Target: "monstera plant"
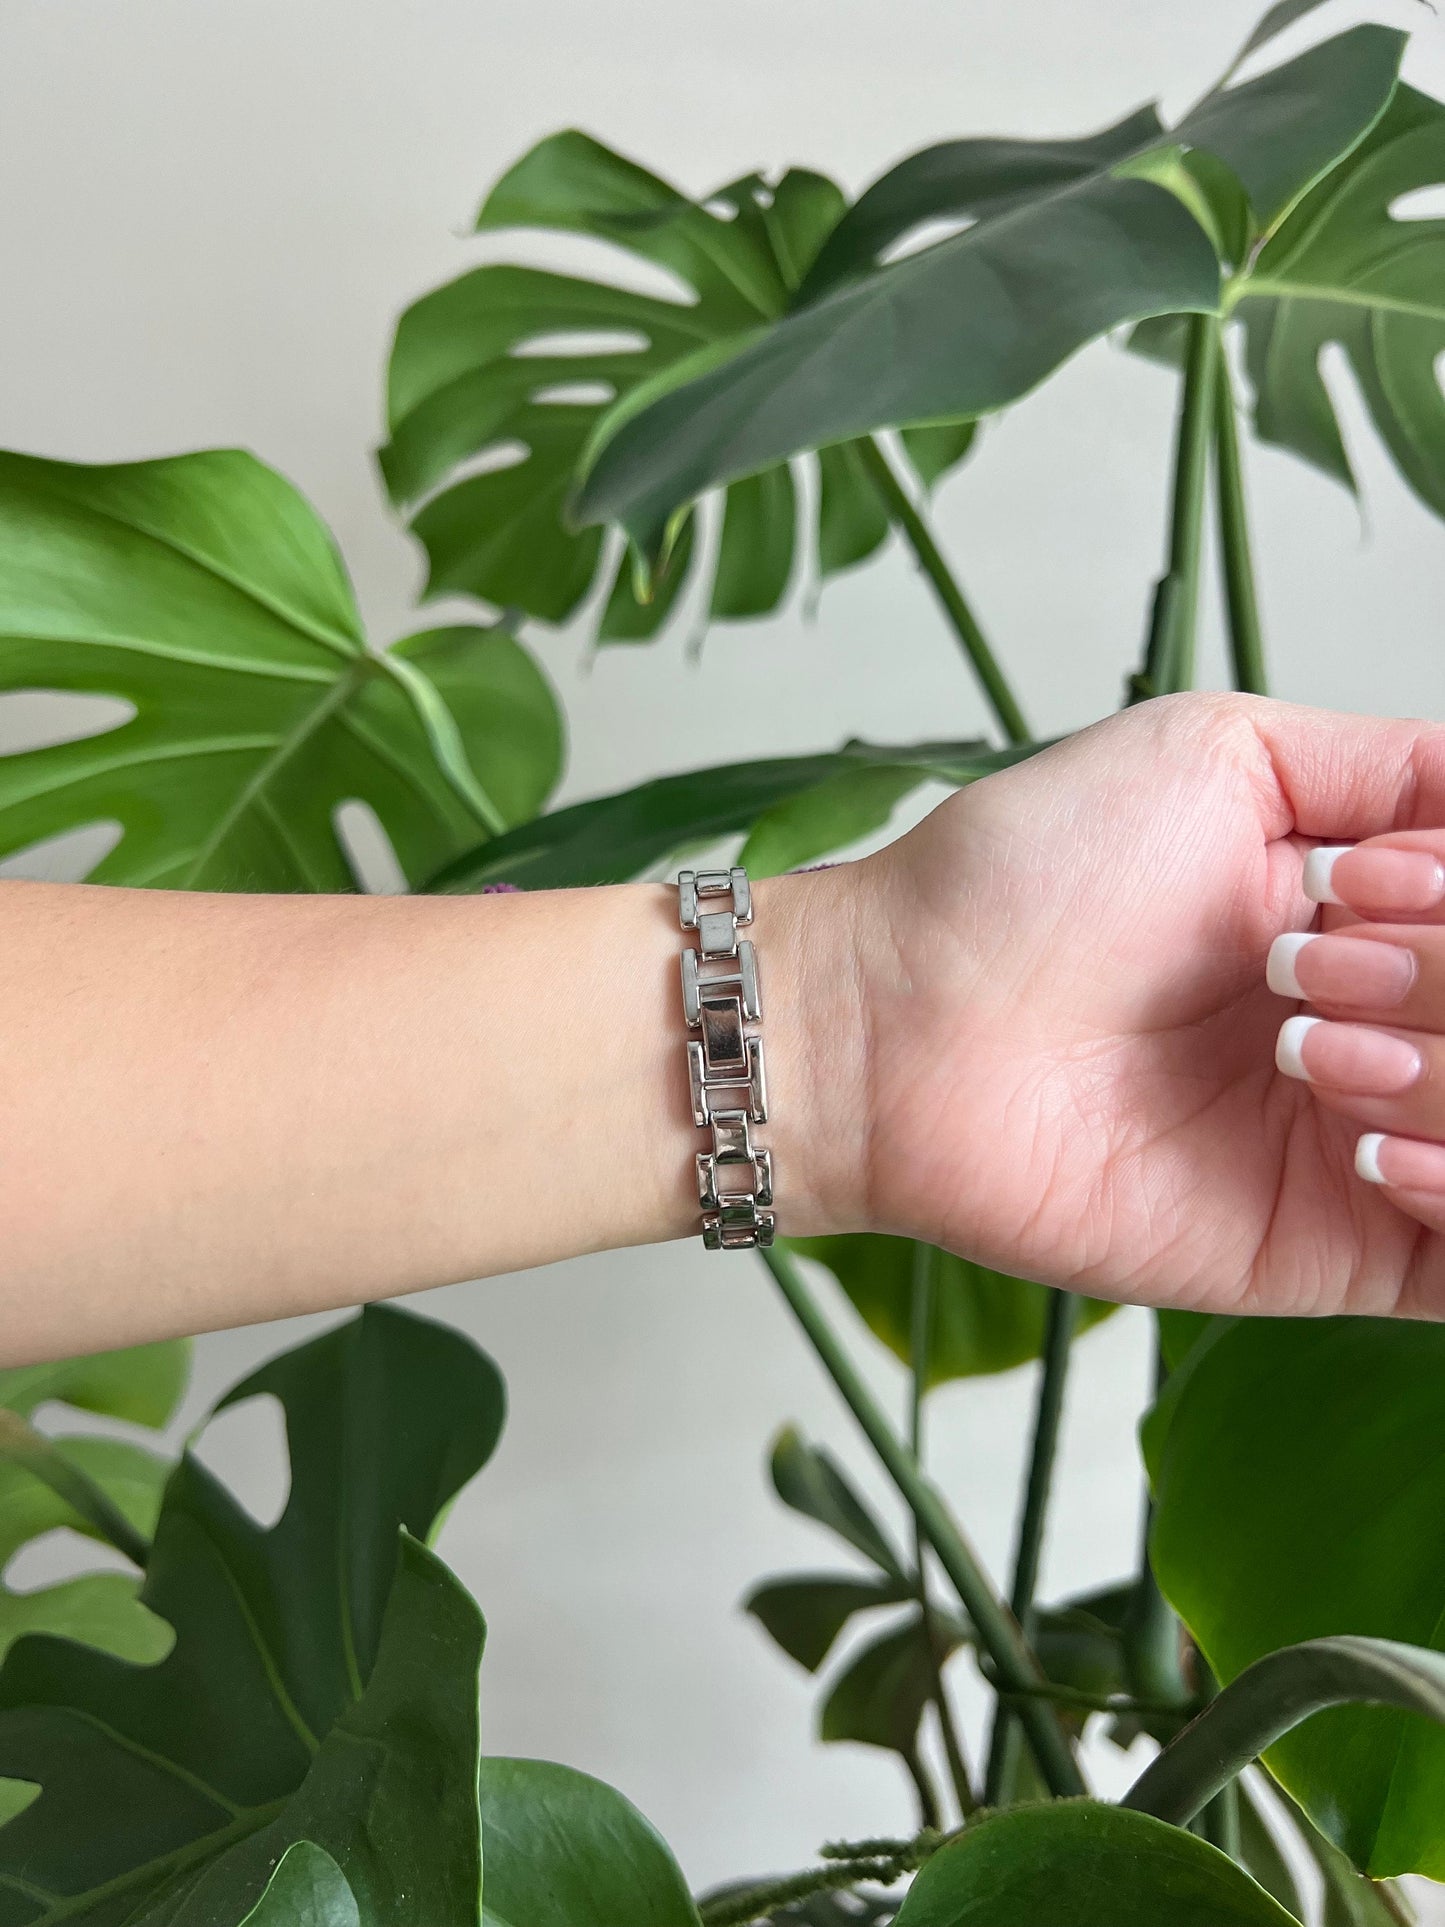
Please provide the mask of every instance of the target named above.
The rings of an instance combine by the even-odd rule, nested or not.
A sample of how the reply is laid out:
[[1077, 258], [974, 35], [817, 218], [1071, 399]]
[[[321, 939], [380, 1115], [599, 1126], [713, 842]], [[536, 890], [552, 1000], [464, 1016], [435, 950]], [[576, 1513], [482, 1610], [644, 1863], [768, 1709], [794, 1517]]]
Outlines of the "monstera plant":
[[[1404, 34], [1370, 23], [1314, 42], [1314, 0], [1279, 0], [1221, 81], [1170, 125], [1151, 106], [1083, 139], [953, 139], [900, 161], [852, 202], [822, 173], [749, 174], [697, 198], [579, 132], [542, 140], [485, 197], [478, 228], [589, 242], [596, 276], [497, 260], [414, 302], [391, 352], [383, 479], [430, 562], [428, 593], [476, 602], [478, 617], [371, 645], [326, 530], [291, 487], [250, 455], [211, 452], [111, 467], [0, 457], [0, 690], [90, 698], [55, 739], [0, 759], [0, 854], [95, 832], [97, 881], [198, 888], [337, 890], [359, 887], [348, 812], [362, 806], [415, 890], [566, 886], [661, 873], [684, 852], [740, 844], [758, 874], [813, 861], [879, 832], [922, 783], [965, 784], [1033, 750], [1026, 714], [929, 525], [929, 496], [961, 459], [988, 460], [983, 418], [1023, 402], [1074, 352], [1110, 334], [1175, 371], [1180, 396], [1159, 581], [1141, 598], [1142, 646], [1119, 670], [1127, 701], [1190, 686], [1206, 524], [1215, 523], [1237, 686], [1265, 688], [1242, 462], [1251, 437], [1288, 450], [1347, 488], [1355, 482], [1320, 357], [1343, 354], [1385, 448], [1423, 502], [1445, 515], [1445, 223], [1420, 209], [1445, 178], [1445, 106], [1399, 80]], [[1146, 1529], [1136, 1569], [1088, 1596], [1044, 1603], [1036, 1594], [1067, 1372], [1098, 1307], [904, 1240], [866, 1236], [781, 1243], [765, 1256], [780, 1294], [898, 1495], [892, 1517], [870, 1508], [830, 1451], [784, 1426], [770, 1455], [778, 1498], [833, 1542], [833, 1564], [760, 1582], [745, 1607], [792, 1663], [824, 1676], [818, 1734], [897, 1754], [917, 1800], [916, 1832], [824, 1844], [813, 1865], [692, 1896], [666, 1846], [621, 1795], [564, 1765], [487, 1757], [477, 1713], [482, 1618], [431, 1545], [440, 1518], [495, 1448], [504, 1407], [498, 1371], [458, 1334], [400, 1312], [372, 1309], [270, 1362], [222, 1402], [274, 1396], [287, 1420], [291, 1496], [274, 1526], [260, 1526], [191, 1453], [160, 1449], [186, 1372], [178, 1346], [0, 1373], [0, 1545], [7, 1563], [60, 1527], [107, 1549], [96, 1569], [36, 1590], [0, 1586], [0, 1927], [742, 1927], [743, 1922], [918, 1927], [1386, 1927], [1411, 1917], [1397, 1875], [1445, 1879], [1445, 1336], [1388, 1322], [1282, 1323], [1158, 1315], [1158, 1397], [1142, 1431]], [[993, 713], [999, 740], [872, 744], [674, 774], [548, 813], [563, 731], [527, 636], [586, 610], [600, 647], [769, 614], [801, 587], [861, 565], [895, 536], [911, 550]], [[1038, 1393], [1012, 1571], [996, 1580], [923, 1464], [930, 1391], [1028, 1365]], [[1152, 1753], [1121, 1802], [1098, 1799], [1086, 1780], [1085, 1732]], [[912, 1391], [904, 1426], [882, 1412], [852, 1352], [861, 1337], [903, 1361]], [[994, 1695], [983, 1744], [960, 1731], [950, 1685], [972, 1665]]]

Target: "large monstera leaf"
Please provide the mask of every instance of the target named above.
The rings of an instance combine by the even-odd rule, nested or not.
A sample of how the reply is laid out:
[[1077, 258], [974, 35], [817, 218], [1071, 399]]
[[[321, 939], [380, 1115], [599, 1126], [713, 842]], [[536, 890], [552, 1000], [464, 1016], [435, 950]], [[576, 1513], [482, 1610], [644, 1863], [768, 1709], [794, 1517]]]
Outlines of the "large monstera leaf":
[[[1046, 1287], [991, 1270], [946, 1252], [932, 1253], [932, 1314], [928, 1339], [926, 1383], [930, 1387], [952, 1380], [1007, 1371], [1038, 1356], [1043, 1344], [1049, 1291]], [[828, 1267], [870, 1330], [905, 1364], [911, 1363], [914, 1294], [918, 1283], [918, 1247], [912, 1240], [872, 1233], [831, 1235], [789, 1240], [791, 1249]], [[1119, 1309], [1113, 1304], [1089, 1300], [1082, 1306], [1081, 1329], [1086, 1329]]]
[[1402, 84], [1367, 138], [1305, 198], [1261, 250], [1240, 285], [1239, 315], [1246, 327], [1248, 368], [1255, 390], [1255, 428], [1262, 439], [1288, 449], [1353, 488], [1354, 478], [1332, 400], [1319, 371], [1321, 354], [1333, 343], [1344, 349], [1380, 436], [1407, 482], [1435, 513], [1445, 515], [1445, 402], [1437, 369], [1445, 344], [1445, 218], [1402, 218], [1394, 207], [1404, 196], [1445, 183], [1445, 105]]
[[[590, 589], [603, 559], [601, 532], [569, 528], [565, 511], [582, 451], [609, 405], [724, 352], [787, 311], [806, 272], [846, 206], [841, 190], [819, 174], [793, 169], [773, 184], [751, 175], [700, 203], [579, 131], [549, 137], [521, 159], [491, 191], [477, 219], [478, 230], [542, 229], [599, 239], [681, 279], [692, 298], [668, 298], [605, 282], [502, 263], [480, 267], [418, 301], [399, 322], [389, 376], [389, 432], [380, 460], [393, 500], [416, 511], [411, 524], [430, 557], [430, 593], [460, 592], [552, 622], [564, 621]], [[780, 461], [727, 490], [706, 604], [713, 619], [764, 616], [782, 601], [795, 574], [798, 517], [793, 472]], [[884, 543], [890, 524], [860, 450], [844, 446], [821, 450], [816, 533], [818, 567], [824, 576], [864, 560]], [[597, 631], [601, 642], [645, 641], [662, 629], [703, 549], [689, 520], [677, 533], [669, 569], [649, 600], [639, 600], [627, 555], [615, 562]], [[973, 426], [967, 422], [937, 427], [913, 439], [909, 451], [924, 482], [931, 483], [966, 452]]]
[[[491, 1455], [503, 1420], [503, 1389], [495, 1367], [462, 1336], [396, 1310], [374, 1308], [255, 1372], [223, 1404], [269, 1393], [284, 1407], [293, 1476], [281, 1520], [264, 1529], [188, 1454], [169, 1480], [150, 1556], [143, 1599], [175, 1632], [168, 1657], [147, 1667], [43, 1635], [19, 1640], [0, 1671], [0, 1789], [15, 1816], [0, 1826], [0, 1924], [31, 1927], [62, 1921], [90, 1927], [238, 1927], [278, 1879], [258, 1918], [286, 1919], [291, 1888], [328, 1901], [318, 1918], [370, 1927], [464, 1927], [479, 1920], [477, 1688], [483, 1628], [474, 1603], [422, 1542], [451, 1498]], [[287, 1858], [303, 1841], [321, 1851]]]
[[[645, 406], [615, 406], [594, 443], [576, 511], [585, 522], [620, 521], [646, 553], [661, 552], [678, 515], [703, 490], [762, 469], [798, 451], [896, 426], [991, 413], [1021, 398], [1084, 344], [1119, 326], [1151, 317], [1217, 311], [1221, 301], [1220, 254], [1230, 253], [1199, 177], [1222, 176], [1262, 231], [1372, 127], [1394, 87], [1403, 37], [1383, 28], [1362, 26], [1252, 80], [1215, 90], [1174, 127], [1165, 128], [1151, 106], [1093, 137], [1075, 141], [960, 140], [915, 155], [880, 180], [834, 228], [792, 310], [704, 370], [683, 369], [669, 386], [656, 385]], [[931, 220], [966, 222], [963, 230], [899, 260], [888, 256]]]
[[356, 884], [334, 821], [340, 805], [357, 800], [374, 809], [412, 881], [539, 807], [559, 771], [560, 731], [553, 697], [528, 653], [504, 630], [451, 628], [411, 637], [380, 654], [368, 650], [346, 576], [322, 522], [283, 478], [243, 452], [220, 451], [100, 468], [0, 453], [0, 692], [53, 691], [123, 699], [135, 714], [110, 729], [0, 758], [0, 856], [96, 822], [118, 824], [122, 836], [91, 874], [109, 883], [278, 890], [348, 890]]
[[[172, 1419], [188, 1378], [189, 1343], [170, 1341], [90, 1357], [0, 1371], [0, 1572], [26, 1547], [51, 1531], [66, 1530], [139, 1554], [153, 1533], [171, 1461], [127, 1438], [37, 1431], [31, 1422], [40, 1407], [56, 1404], [159, 1431]], [[42, 1631], [91, 1644], [135, 1661], [161, 1658], [171, 1645], [170, 1629], [138, 1600], [139, 1580], [121, 1572], [97, 1570], [24, 1591], [0, 1583], [0, 1659], [23, 1633]]]
[[[1363, 1635], [1436, 1651], [1445, 1646], [1445, 1464], [1439, 1447], [1445, 1421], [1445, 1329], [1384, 1320], [1217, 1321], [1177, 1368], [1144, 1431], [1157, 1502], [1151, 1557], [1161, 1585], [1224, 1683], [1279, 1649], [1332, 1635]], [[1370, 1704], [1320, 1712], [1277, 1742], [1265, 1761], [1325, 1834], [1376, 1878], [1414, 1871], [1445, 1878], [1445, 1731], [1414, 1714]]]

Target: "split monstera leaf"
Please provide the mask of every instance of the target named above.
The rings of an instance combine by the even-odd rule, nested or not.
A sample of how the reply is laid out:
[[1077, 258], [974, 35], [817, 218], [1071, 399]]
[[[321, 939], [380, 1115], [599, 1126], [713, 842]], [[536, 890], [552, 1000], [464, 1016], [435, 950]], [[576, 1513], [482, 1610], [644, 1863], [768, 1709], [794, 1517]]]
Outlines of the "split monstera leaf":
[[[484, 265], [418, 301], [401, 319], [389, 369], [389, 439], [380, 457], [388, 488], [428, 552], [431, 593], [461, 592], [553, 622], [565, 620], [590, 590], [604, 560], [601, 530], [570, 527], [567, 506], [585, 452], [614, 404], [637, 409], [652, 392], [731, 355], [786, 313], [846, 206], [842, 192], [822, 175], [794, 168], [774, 183], [749, 175], [699, 202], [580, 132], [548, 137], [518, 162], [488, 195], [475, 224], [481, 233], [530, 228], [601, 241], [673, 281], [669, 295], [506, 263]], [[706, 559], [708, 614], [722, 620], [763, 616], [781, 604], [796, 574], [798, 501], [793, 471], [784, 459], [757, 465], [727, 487], [716, 549]], [[824, 578], [872, 556], [889, 534], [892, 472], [872, 445], [853, 442], [820, 451], [815, 521], [817, 565]], [[614, 557], [597, 631], [600, 642], [642, 642], [662, 630], [692, 572], [703, 568], [703, 544], [689, 515], [676, 530], [667, 576], [640, 601], [627, 556]], [[930, 485], [968, 452], [973, 423], [930, 425], [907, 442], [916, 476]]]
[[[284, 1410], [292, 1479], [280, 1520], [264, 1528], [188, 1453], [169, 1471], [152, 1528], [141, 1537], [145, 1606], [164, 1636], [159, 1650], [97, 1650], [66, 1614], [14, 1641], [0, 1673], [0, 1924], [11, 1927], [386, 1927], [594, 1927], [597, 1901], [648, 1927], [697, 1927], [697, 1915], [671, 1854], [641, 1816], [613, 1789], [561, 1765], [480, 1758], [477, 1693], [484, 1624], [475, 1603], [426, 1544], [455, 1495], [492, 1455], [503, 1424], [505, 1395], [496, 1367], [461, 1334], [403, 1312], [373, 1307], [252, 1373], [217, 1408], [273, 1397]], [[160, 1349], [6, 1377], [12, 1410], [34, 1398], [66, 1398], [119, 1416], [154, 1418], [175, 1384], [173, 1356]], [[487, 1897], [481, 1912], [481, 1830], [487, 1833]]]
[[[1401, 198], [1445, 180], [1445, 108], [1397, 81], [1403, 34], [1364, 25], [1253, 78], [1220, 86], [1171, 128], [1147, 107], [1106, 132], [1077, 141], [963, 140], [923, 151], [884, 175], [834, 226], [788, 312], [703, 370], [684, 367], [603, 418], [592, 441], [575, 511], [580, 522], [620, 522], [644, 559], [664, 556], [689, 503], [702, 493], [796, 454], [894, 427], [992, 413], [1019, 400], [1083, 344], [1121, 325], [1157, 318], [1152, 340], [1175, 338], [1180, 315], [1238, 316], [1247, 333], [1257, 432], [1347, 479], [1348, 462], [1318, 365], [1321, 346], [1339, 340], [1350, 356], [1387, 444], [1409, 482], [1439, 510], [1445, 426], [1433, 362], [1445, 340], [1442, 223], [1401, 217]], [[928, 222], [956, 222], [960, 231], [902, 258], [893, 258]], [[1276, 10], [1250, 43], [1250, 53], [1309, 9]]]
[[60, 706], [52, 741], [0, 758], [0, 856], [91, 826], [106, 824], [117, 839], [90, 871], [97, 882], [287, 891], [351, 890], [357, 881], [336, 821], [344, 804], [361, 802], [377, 816], [411, 882], [540, 808], [561, 767], [561, 730], [553, 695], [529, 654], [504, 628], [452, 627], [416, 634], [379, 653], [368, 648], [346, 576], [323, 523], [282, 477], [243, 452], [217, 451], [107, 468], [0, 454], [0, 695], [105, 698], [126, 709], [75, 737]]
[[[189, 1344], [174, 1340], [121, 1352], [0, 1371], [0, 1571], [46, 1534], [67, 1531], [119, 1547], [134, 1564], [143, 1567], [171, 1463], [156, 1452], [127, 1438], [41, 1431], [34, 1422], [41, 1408], [56, 1405], [158, 1432], [173, 1419], [189, 1373]], [[134, 1661], [160, 1658], [171, 1644], [168, 1627], [138, 1601], [139, 1580], [119, 1571], [88, 1573], [24, 1591], [0, 1584], [0, 1659], [22, 1634], [40, 1631], [84, 1642]]]

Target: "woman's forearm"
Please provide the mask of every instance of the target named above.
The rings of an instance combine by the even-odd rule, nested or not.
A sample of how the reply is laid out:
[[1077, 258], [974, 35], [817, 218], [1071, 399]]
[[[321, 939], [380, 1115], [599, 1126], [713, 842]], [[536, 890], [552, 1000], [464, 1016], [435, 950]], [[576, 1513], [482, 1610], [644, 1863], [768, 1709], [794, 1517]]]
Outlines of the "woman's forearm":
[[[216, 896], [8, 882], [0, 894], [0, 1364], [333, 1306], [697, 1230], [698, 1216], [678, 969], [676, 892], [656, 885], [452, 899]], [[758, 885], [755, 936], [761, 970], [772, 1116], [758, 1134], [775, 1148], [780, 1226], [801, 1234], [855, 1218], [864, 1116], [855, 1094], [856, 991], [847, 962], [849, 898], [829, 872]]]

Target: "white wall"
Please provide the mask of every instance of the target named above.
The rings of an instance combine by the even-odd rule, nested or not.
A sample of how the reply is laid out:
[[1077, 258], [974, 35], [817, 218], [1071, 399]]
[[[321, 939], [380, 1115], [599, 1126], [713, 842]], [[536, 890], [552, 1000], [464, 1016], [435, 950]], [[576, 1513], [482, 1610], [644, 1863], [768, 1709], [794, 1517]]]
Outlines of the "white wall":
[[[667, 0], [6, 0], [0, 16], [0, 443], [78, 459], [121, 459], [222, 442], [252, 446], [308, 490], [339, 535], [377, 637], [410, 622], [419, 560], [385, 511], [370, 468], [389, 325], [404, 302], [485, 254], [464, 231], [483, 187], [541, 133], [577, 123], [700, 191], [752, 167], [806, 161], [858, 187], [903, 151], [960, 131], [1078, 132], [1156, 93], [1180, 107], [1219, 70], [1255, 14], [1254, 0], [1185, 9], [1167, 0], [735, 0], [729, 8]], [[789, 1416], [830, 1437], [873, 1483], [813, 1366], [753, 1265], [660, 1248], [433, 1295], [425, 1307], [478, 1335], [510, 1377], [514, 1417], [498, 1461], [449, 1524], [442, 1547], [484, 1604], [492, 1628], [484, 1691], [487, 1746], [574, 1761], [621, 1785], [658, 1822], [697, 1881], [800, 1865], [822, 1838], [907, 1826], [908, 1802], [887, 1758], [809, 1742], [810, 1687], [734, 1610], [739, 1592], [764, 1571], [828, 1559], [830, 1548], [768, 1499], [760, 1466], [773, 1427]], [[1161, 372], [1100, 346], [988, 434], [983, 456], [942, 493], [936, 520], [1042, 731], [1064, 729], [1113, 706], [1137, 649], [1148, 583], [1158, 564], [1172, 387]], [[655, 649], [610, 652], [583, 673], [583, 630], [537, 639], [572, 717], [571, 797], [726, 756], [827, 746], [852, 733], [895, 739], [969, 732], [984, 714], [917, 579], [899, 555], [828, 590], [816, 624], [800, 614], [710, 638], [699, 667], [676, 636]], [[1360, 431], [1366, 526], [1342, 492], [1274, 454], [1250, 456], [1265, 612], [1278, 692], [1369, 712], [1440, 713], [1445, 539]], [[1136, 1531], [1132, 1424], [1143, 1394], [1144, 1329], [1126, 1315], [1082, 1346], [1045, 1590], [1055, 1593], [1125, 1571]], [[1029, 1375], [940, 1394], [934, 1423], [937, 1463], [995, 1570], [1004, 1567]], [[194, 1410], [256, 1358], [297, 1335], [276, 1327], [203, 1340]], [[228, 1471], [261, 1497], [275, 1461], [232, 1429], [214, 1448]], [[1420, 8], [1416, 76], [1445, 92], [1445, 34]]]

